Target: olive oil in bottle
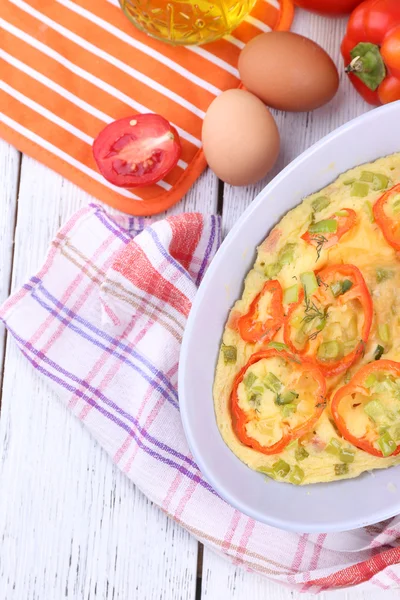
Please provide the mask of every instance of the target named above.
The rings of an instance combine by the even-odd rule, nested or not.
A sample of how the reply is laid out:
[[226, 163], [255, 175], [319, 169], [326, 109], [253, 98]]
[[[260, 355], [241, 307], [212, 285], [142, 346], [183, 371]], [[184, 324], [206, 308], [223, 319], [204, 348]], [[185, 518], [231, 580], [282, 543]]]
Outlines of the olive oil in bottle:
[[252, 9], [256, 0], [159, 0], [120, 0], [122, 9], [135, 26], [156, 38], [174, 45], [187, 45], [208, 43], [228, 34], [235, 29]]

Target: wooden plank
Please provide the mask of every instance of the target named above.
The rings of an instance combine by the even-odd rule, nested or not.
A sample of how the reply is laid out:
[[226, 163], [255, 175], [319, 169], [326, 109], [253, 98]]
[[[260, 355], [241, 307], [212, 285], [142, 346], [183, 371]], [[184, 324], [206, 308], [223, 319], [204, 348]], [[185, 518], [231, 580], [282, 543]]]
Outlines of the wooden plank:
[[[13, 251], [14, 246], [13, 241], [15, 224], [17, 201], [17, 191], [19, 179], [20, 156], [19, 152], [2, 140], [0, 140], [0, 222], [0, 305], [9, 294]], [[5, 328], [0, 324], [0, 372], [1, 374], [4, 359], [5, 337]]]
[[[272, 178], [303, 151], [328, 133], [349, 120], [366, 111], [369, 107], [354, 91], [343, 73], [343, 67], [340, 51], [340, 43], [345, 30], [347, 18], [331, 19], [322, 17], [297, 9], [293, 30], [309, 37], [326, 49], [338, 66], [341, 82], [338, 94], [328, 105], [310, 113], [284, 113], [273, 110], [281, 135], [281, 153], [277, 164], [271, 173], [261, 182], [256, 185], [245, 188], [236, 188], [225, 185], [223, 201], [223, 229], [226, 234], [257, 195]], [[311, 596], [294, 594], [288, 589], [259, 576], [246, 572], [217, 556], [204, 547], [202, 591], [201, 597], [205, 600], [216, 600], [221, 598], [240, 599], [247, 596], [253, 600], [269, 598], [280, 600], [288, 600], [299, 597], [303, 600], [310, 600]], [[379, 597], [379, 591], [369, 595], [361, 593], [341, 591], [329, 596], [342, 600], [349, 598], [353, 600], [372, 600]], [[387, 592], [385, 599], [389, 600], [393, 597]]]
[[[104, 599], [130, 598], [144, 600], [194, 600], [195, 594], [197, 558], [197, 542], [149, 502], [113, 464], [109, 458], [91, 438], [80, 422], [72, 417], [9, 339], [7, 343], [4, 379], [3, 408], [0, 423], [0, 502], [0, 596], [9, 600], [51, 600], [55, 598]], [[92, 199], [85, 193], [29, 158], [23, 158], [19, 200], [12, 288], [16, 288], [41, 264], [50, 240], [60, 225], [79, 207]], [[209, 210], [212, 203], [216, 204], [217, 182], [212, 174], [207, 174], [180, 207]]]

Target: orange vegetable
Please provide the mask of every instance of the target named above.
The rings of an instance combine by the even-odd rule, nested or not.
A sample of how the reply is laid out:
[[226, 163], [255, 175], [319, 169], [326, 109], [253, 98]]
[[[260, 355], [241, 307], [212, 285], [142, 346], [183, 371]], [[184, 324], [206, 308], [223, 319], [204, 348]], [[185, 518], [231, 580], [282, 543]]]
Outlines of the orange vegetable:
[[[337, 264], [322, 269], [317, 275], [319, 283], [319, 287], [309, 298], [305, 299], [304, 290], [300, 292], [298, 302], [290, 305], [284, 325], [284, 341], [291, 351], [308, 358], [315, 362], [326, 377], [334, 376], [347, 370], [360, 356], [369, 337], [372, 322], [373, 308], [371, 297], [362, 275], [358, 268], [353, 265]], [[343, 306], [352, 300], [357, 300], [361, 306], [363, 313], [363, 322], [359, 341], [353, 350], [341, 357], [324, 360], [318, 356], [318, 351], [321, 344], [320, 333], [325, 326], [329, 315], [329, 309], [334, 305]], [[294, 339], [293, 317], [295, 312], [304, 301], [304, 322], [311, 322], [312, 326], [304, 343], [296, 345]], [[346, 291], [335, 296], [331, 287], [341, 281], [349, 281]]]
[[[326, 405], [326, 382], [320, 370], [314, 365], [306, 360], [301, 360], [281, 350], [270, 349], [258, 352], [252, 355], [247, 363], [238, 374], [235, 379], [231, 396], [231, 407], [233, 427], [236, 434], [240, 441], [245, 445], [265, 454], [270, 455], [282, 452], [289, 442], [300, 437], [312, 429], [318, 420]], [[261, 444], [255, 439], [248, 435], [246, 426], [252, 419], [256, 418], [255, 411], [246, 413], [239, 405], [238, 392], [238, 386], [242, 382], [247, 371], [252, 365], [263, 359], [273, 358], [277, 356], [290, 363], [300, 376], [304, 373], [313, 378], [317, 384], [317, 389], [315, 393], [315, 408], [313, 414], [304, 422], [295, 428], [291, 429], [289, 425], [284, 423], [284, 432], [281, 439], [271, 446], [265, 446]]]
[[324, 221], [336, 221], [337, 225], [336, 231], [332, 232], [314, 232], [313, 229], [318, 229], [318, 223], [311, 224], [308, 230], [300, 237], [310, 244], [317, 246], [321, 243], [321, 235], [324, 239], [323, 248], [326, 249], [336, 244], [344, 234], [348, 232], [356, 223], [356, 214], [354, 210], [346, 208], [332, 215]]
[[[370, 363], [361, 368], [347, 385], [340, 388], [333, 397], [331, 405], [331, 412], [337, 426], [342, 436], [355, 446], [374, 456], [381, 457], [385, 456], [381, 450], [374, 445], [374, 441], [379, 437], [377, 433], [368, 439], [366, 436], [359, 438], [352, 434], [349, 430], [345, 420], [339, 411], [340, 404], [345, 397], [357, 393], [361, 393], [366, 396], [372, 395], [366, 383], [368, 377], [379, 372], [389, 373], [395, 377], [400, 379], [400, 363], [389, 360], [381, 360], [379, 361]], [[400, 453], [400, 445], [390, 454], [393, 456]]]
[[[398, 184], [382, 195], [374, 205], [373, 208], [374, 217], [384, 236], [388, 243], [396, 250], [400, 250], [400, 220], [389, 217], [385, 211], [385, 208], [390, 200], [395, 196], [398, 195], [400, 200], [400, 184]], [[400, 201], [398, 205], [400, 208]]]
[[[254, 343], [259, 342], [267, 343], [272, 339], [283, 323], [283, 295], [280, 283], [276, 280], [270, 280], [265, 283], [263, 288], [259, 294], [255, 297], [250, 306], [249, 311], [238, 320], [238, 330], [243, 340]], [[271, 298], [268, 309], [269, 317], [264, 321], [259, 320], [259, 301], [267, 294], [271, 294]]]

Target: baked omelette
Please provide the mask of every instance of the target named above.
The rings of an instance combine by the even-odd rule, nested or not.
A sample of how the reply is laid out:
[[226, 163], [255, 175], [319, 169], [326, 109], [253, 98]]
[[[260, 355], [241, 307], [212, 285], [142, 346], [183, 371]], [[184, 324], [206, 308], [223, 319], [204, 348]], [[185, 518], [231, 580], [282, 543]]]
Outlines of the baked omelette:
[[230, 312], [223, 334], [214, 383], [214, 400], [217, 423], [225, 443], [248, 466], [277, 480], [299, 485], [356, 477], [363, 472], [400, 463], [400, 261], [400, 152], [352, 169], [325, 188], [309, 197], [283, 217], [258, 248], [255, 264], [245, 279], [243, 293]]

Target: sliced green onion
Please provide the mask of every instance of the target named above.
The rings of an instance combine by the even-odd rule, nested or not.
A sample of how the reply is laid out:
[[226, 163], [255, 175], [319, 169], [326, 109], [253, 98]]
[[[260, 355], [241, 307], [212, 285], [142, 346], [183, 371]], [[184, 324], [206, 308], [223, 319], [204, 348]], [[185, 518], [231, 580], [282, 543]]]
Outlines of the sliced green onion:
[[311, 333], [314, 328], [314, 322], [317, 318], [310, 320], [311, 321], [304, 320], [304, 316], [303, 318], [303, 322], [301, 328], [302, 333], [306, 335], [307, 336]]
[[345, 293], [350, 290], [353, 285], [353, 283], [351, 280], [347, 279], [344, 279], [342, 283], [342, 293]]
[[338, 225], [336, 219], [325, 219], [318, 222], [311, 224], [308, 228], [308, 233], [336, 233]]
[[307, 452], [303, 446], [299, 446], [295, 451], [295, 458], [297, 461], [301, 461], [309, 457], [309, 453]]
[[314, 293], [314, 291], [318, 289], [318, 283], [315, 275], [313, 271], [309, 272], [306, 272], [300, 275], [300, 277], [302, 284], [303, 284], [306, 296], [309, 297]]
[[318, 317], [315, 322], [315, 330], [318, 331], [322, 331], [325, 327], [327, 322], [327, 318], [326, 316], [323, 318]]
[[355, 453], [354, 450], [347, 448], [342, 448], [339, 453], [339, 460], [343, 463], [349, 464], [353, 462], [355, 457]]
[[321, 197], [318, 197], [313, 201], [311, 205], [314, 211], [315, 212], [319, 212], [329, 206], [330, 202], [329, 198], [328, 198], [324, 196], [319, 196]]
[[292, 484], [297, 485], [301, 484], [304, 478], [304, 471], [297, 465], [295, 465], [291, 471], [289, 476], [289, 480]]
[[340, 463], [342, 464], [335, 464], [334, 467], [334, 471], [336, 476], [340, 476], [343, 475], [348, 474], [349, 470], [348, 464]]
[[258, 467], [257, 471], [264, 474], [273, 479], [277, 478], [272, 468], [270, 467], [266, 467], [260, 466], [262, 467]]
[[268, 372], [265, 377], [263, 382], [265, 386], [273, 392], [276, 393], [280, 392], [283, 386], [282, 382], [271, 372]]
[[377, 441], [378, 445], [382, 452], [383, 456], [389, 456], [395, 452], [397, 448], [396, 442], [393, 439], [387, 431], [383, 433]]
[[279, 351], [288, 351], [289, 349], [287, 345], [283, 343], [273, 341], [268, 344], [269, 349], [270, 347]]
[[322, 360], [331, 360], [343, 357], [344, 349], [343, 343], [336, 340], [324, 342], [318, 347], [318, 357]]
[[282, 405], [290, 404], [299, 397], [299, 394], [291, 390], [287, 390], [289, 391], [286, 391], [282, 394], [278, 394], [278, 395], [275, 401], [277, 405], [283, 406]]
[[294, 250], [297, 244], [293, 243], [287, 243], [280, 251], [278, 257], [278, 262], [281, 266], [292, 263], [293, 262], [294, 256]]
[[335, 438], [331, 438], [330, 442], [328, 444], [325, 448], [325, 451], [329, 453], [330, 454], [338, 456], [341, 449], [341, 445], [340, 441]]
[[366, 212], [370, 222], [373, 223], [374, 223], [375, 219], [374, 216], [371, 202], [367, 201], [365, 201], [363, 207]]
[[389, 326], [386, 322], [385, 324], [382, 324], [378, 325], [378, 335], [382, 342], [387, 343], [390, 341], [390, 330]]
[[374, 353], [374, 360], [380, 360], [384, 352], [384, 347], [380, 345], [377, 345], [377, 346]]
[[375, 191], [382, 190], [387, 188], [390, 180], [387, 176], [379, 173], [375, 173], [368, 171], [363, 171], [360, 177], [360, 181], [367, 182], [372, 184], [371, 188]]
[[277, 462], [273, 464], [272, 468], [275, 475], [282, 477], [286, 477], [290, 470], [290, 466], [283, 460], [281, 459], [277, 461]]
[[372, 400], [370, 401], [364, 405], [364, 411], [375, 423], [381, 417], [385, 414], [385, 410], [382, 404], [377, 400]]
[[290, 287], [285, 289], [283, 299], [283, 303], [288, 304], [293, 303], [298, 301], [299, 291], [299, 286], [298, 284], [294, 284], [294, 285]]
[[383, 190], [387, 188], [389, 184], [389, 179], [386, 175], [380, 174], [376, 173], [378, 174], [374, 174], [372, 185], [372, 189], [375, 191]]
[[386, 378], [381, 381], [379, 381], [375, 384], [374, 388], [374, 392], [377, 393], [385, 393], [389, 392], [394, 394], [395, 395], [398, 389], [395, 382], [388, 378]]
[[250, 397], [248, 399], [249, 404], [252, 408], [256, 408], [256, 409], [260, 406], [261, 400], [261, 394], [257, 393], [252, 393]]
[[281, 270], [281, 266], [277, 263], [272, 263], [274, 264], [267, 265], [264, 270], [265, 275], [268, 279], [272, 279], [277, 275], [278, 275]]
[[368, 375], [364, 383], [365, 387], [370, 388], [377, 382], [377, 376], [374, 374], [372, 373]]
[[290, 416], [294, 413], [296, 412], [297, 408], [296, 404], [290, 403], [291, 404], [286, 404], [283, 406], [282, 407], [282, 415], [285, 419], [286, 418]]
[[305, 321], [302, 327], [302, 331], [305, 335], [308, 340], [311, 336], [316, 338], [316, 332], [321, 332], [325, 328], [327, 321], [327, 315], [325, 311], [322, 316], [318, 315], [309, 321]]
[[343, 280], [335, 282], [330, 286], [332, 293], [335, 297], [337, 297], [345, 293], [350, 290], [353, 285], [352, 281], [348, 279]]
[[364, 197], [368, 195], [369, 191], [369, 187], [367, 183], [364, 183], [356, 181], [352, 184], [350, 195], [353, 197]]
[[355, 178], [350, 178], [345, 180], [344, 179], [343, 184], [347, 186], [348, 185], [350, 185], [355, 182]]
[[237, 348], [234, 346], [230, 346], [223, 344], [222, 344], [221, 348], [224, 358], [225, 365], [226, 364], [232, 364], [236, 363], [237, 359]]
[[264, 392], [265, 391], [263, 387], [261, 385], [259, 386], [254, 386], [253, 385], [252, 390], [258, 394], [261, 394], [261, 396]]
[[257, 378], [254, 373], [250, 371], [245, 377], [243, 381], [244, 383], [245, 388], [248, 389], [252, 387]]
[[362, 171], [361, 175], [360, 176], [360, 181], [368, 182], [372, 182], [374, 178], [374, 173], [369, 171]]
[[378, 283], [380, 283], [389, 279], [393, 277], [394, 274], [393, 271], [378, 267], [376, 270], [376, 278]]
[[340, 281], [338, 281], [333, 283], [330, 286], [333, 296], [336, 297], [342, 294], [342, 282]]

